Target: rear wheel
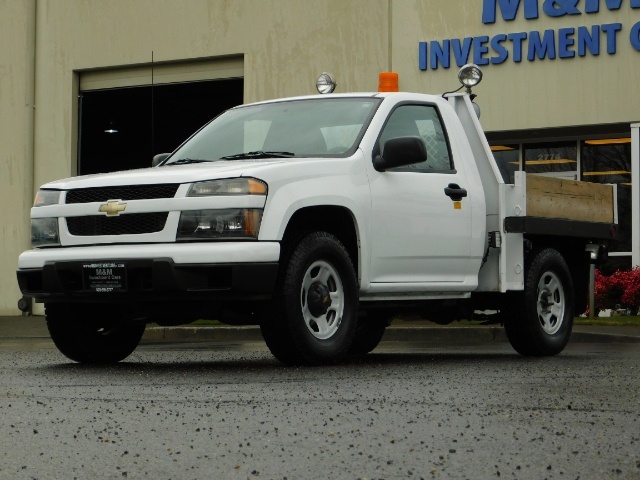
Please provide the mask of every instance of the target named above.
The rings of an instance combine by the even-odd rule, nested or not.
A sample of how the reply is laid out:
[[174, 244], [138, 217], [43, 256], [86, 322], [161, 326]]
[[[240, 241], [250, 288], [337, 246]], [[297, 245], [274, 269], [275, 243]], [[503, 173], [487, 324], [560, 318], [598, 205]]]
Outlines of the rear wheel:
[[145, 329], [145, 323], [123, 321], [117, 318], [117, 313], [96, 312], [80, 316], [74, 312], [71, 306], [54, 304], [46, 306], [46, 322], [51, 337], [58, 350], [71, 360], [82, 363], [99, 364], [106, 364], [119, 362], [129, 356], [135, 349], [139, 343]]
[[511, 344], [518, 353], [530, 356], [549, 356], [558, 354], [563, 350], [568, 342], [572, 330], [574, 311], [574, 297], [572, 281], [568, 266], [561, 254], [556, 250], [549, 248], [535, 253], [527, 269], [524, 291], [512, 300], [505, 323], [506, 334]]
[[353, 264], [343, 244], [334, 236], [325, 232], [315, 232], [304, 236], [285, 253], [277, 295], [277, 314], [261, 323], [261, 330], [264, 338], [273, 355], [284, 363], [314, 365], [332, 363], [342, 360], [350, 346], [355, 331], [358, 299], [357, 282]]

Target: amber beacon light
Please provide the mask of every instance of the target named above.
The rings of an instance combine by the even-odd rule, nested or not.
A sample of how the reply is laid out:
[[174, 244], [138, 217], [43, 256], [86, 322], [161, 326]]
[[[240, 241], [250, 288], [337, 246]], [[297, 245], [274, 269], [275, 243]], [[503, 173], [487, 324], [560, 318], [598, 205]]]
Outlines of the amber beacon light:
[[399, 92], [398, 84], [399, 86], [398, 74], [395, 72], [383, 72], [379, 74], [379, 85], [378, 92]]

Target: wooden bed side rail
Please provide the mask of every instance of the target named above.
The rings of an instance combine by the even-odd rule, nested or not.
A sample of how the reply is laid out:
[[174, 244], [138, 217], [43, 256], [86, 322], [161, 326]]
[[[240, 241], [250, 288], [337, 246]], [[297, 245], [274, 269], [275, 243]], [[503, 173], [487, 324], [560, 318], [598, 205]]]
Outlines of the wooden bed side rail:
[[616, 210], [617, 210], [615, 185], [601, 184], [556, 178], [531, 174], [526, 174], [526, 216], [533, 217], [552, 218], [610, 224], [616, 223], [617, 219]]

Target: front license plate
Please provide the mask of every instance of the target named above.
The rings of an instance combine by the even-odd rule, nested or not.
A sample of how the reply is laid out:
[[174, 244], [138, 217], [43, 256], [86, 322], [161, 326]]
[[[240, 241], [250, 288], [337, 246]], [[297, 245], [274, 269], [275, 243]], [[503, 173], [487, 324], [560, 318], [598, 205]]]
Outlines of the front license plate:
[[105, 293], [122, 292], [126, 291], [126, 264], [121, 262], [103, 262], [101, 263], [93, 263], [83, 264], [83, 275], [84, 289], [92, 292]]

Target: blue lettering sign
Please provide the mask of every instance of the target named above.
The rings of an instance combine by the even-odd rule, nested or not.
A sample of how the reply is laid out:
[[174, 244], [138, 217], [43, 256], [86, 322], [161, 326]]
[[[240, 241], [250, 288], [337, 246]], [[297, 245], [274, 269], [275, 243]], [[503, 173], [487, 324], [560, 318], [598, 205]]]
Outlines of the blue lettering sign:
[[577, 9], [577, 5], [579, 0], [545, 0], [543, 6], [543, 10], [548, 16], [553, 17], [558, 17], [566, 15], [578, 15], [582, 13]]
[[640, 51], [640, 22], [637, 22], [632, 28], [630, 34], [630, 38], [631, 44], [635, 50]]
[[[528, 20], [539, 18], [539, 0], [483, 0], [483, 9], [482, 20], [483, 24], [490, 24], [496, 22], [498, 10], [499, 10], [504, 21], [513, 21], [517, 16], [521, 3], [523, 3], [524, 8], [524, 18]], [[579, 15], [583, 13], [579, 8], [580, 0], [543, 0], [542, 9], [545, 14], [550, 17], [559, 17], [567, 15]], [[601, 0], [584, 0], [584, 13], [591, 14], [600, 12]], [[623, 0], [604, 0], [607, 10], [620, 10]], [[629, 0], [630, 7], [634, 9], [640, 8], [640, 0]]]
[[467, 63], [469, 58], [472, 43], [473, 39], [471, 37], [467, 37], [462, 40], [462, 42], [458, 39], [452, 39], [451, 44], [455, 60], [458, 67], [461, 67]]
[[575, 51], [569, 49], [575, 44], [574, 38], [572, 38], [575, 33], [575, 28], [563, 28], [558, 30], [558, 58], [570, 58], [575, 57]]
[[489, 49], [487, 45], [490, 37], [486, 36], [473, 37], [473, 53], [474, 63], [477, 65], [485, 65], [489, 64], [489, 59], [485, 57]]
[[[598, 13], [600, 9], [600, 0], [585, 0], [585, 13]], [[609, 10], [617, 10], [621, 7], [622, 0], [606, 0], [606, 5]]]
[[440, 63], [444, 68], [450, 68], [450, 40], [444, 40], [441, 45], [436, 41], [430, 41], [430, 54], [429, 58], [431, 67], [432, 69], [436, 69]]
[[578, 55], [582, 57], [586, 56], [587, 49], [592, 55], [597, 56], [600, 52], [600, 27], [597, 25], [592, 26], [590, 33], [587, 27], [582, 26], [578, 28]]
[[[585, 0], [585, 7], [584, 9], [585, 13], [599, 13], [601, 0]], [[608, 10], [616, 10], [620, 9], [623, 0], [605, 0]], [[630, 8], [640, 8], [640, 0], [630, 0]]]
[[607, 54], [616, 54], [617, 38], [617, 33], [622, 29], [622, 25], [619, 23], [614, 24], [605, 24], [601, 26], [602, 32], [606, 33], [607, 37]]
[[527, 32], [520, 32], [516, 33], [508, 34], [507, 38], [513, 43], [513, 58], [514, 62], [518, 63], [522, 61], [522, 46], [523, 42], [527, 37]]
[[509, 55], [508, 50], [501, 44], [507, 40], [507, 35], [502, 34], [498, 34], [491, 39], [491, 46], [494, 52], [498, 55], [491, 57], [491, 64], [500, 64], [507, 60]]
[[[483, 0], [483, 8], [482, 23], [485, 24], [495, 23], [496, 21], [497, 8], [499, 7], [502, 14], [502, 18], [506, 21], [511, 21], [515, 19], [520, 6], [521, 0]], [[537, 19], [539, 15], [538, 12], [538, 0], [524, 0], [524, 14], [526, 19]]]
[[[562, 59], [600, 55], [601, 47], [611, 56], [617, 52], [619, 33], [624, 30], [622, 23], [610, 23], [601, 25], [570, 27], [559, 27], [542, 31], [534, 30], [529, 32], [497, 33], [492, 36], [484, 35], [439, 41], [419, 42], [418, 51], [418, 63], [421, 70], [449, 68], [453, 60], [459, 67], [471, 61], [479, 65], [502, 64], [510, 58], [513, 63], [521, 63], [524, 56], [528, 61]], [[540, 8], [548, 17], [561, 17], [569, 15], [593, 14], [599, 12], [602, 4], [610, 11], [618, 10], [624, 5], [623, 0], [483, 0], [482, 23], [495, 23], [499, 12], [505, 21], [513, 21], [523, 9], [526, 20], [538, 18]], [[629, 30], [629, 39], [632, 48], [640, 53], [640, 21]], [[640, 9], [640, 0], [627, 0], [626, 4], [632, 9]]]
[[427, 42], [419, 42], [418, 58], [419, 64], [419, 69], [422, 70], [427, 70], [428, 66], [428, 49]]
[[546, 30], [544, 33], [542, 38], [540, 38], [540, 32], [534, 31], [530, 33], [528, 53], [527, 59], [532, 62], [536, 57], [540, 59], [547, 57], [550, 59], [555, 59], [556, 55], [555, 48], [555, 32], [552, 30]]

